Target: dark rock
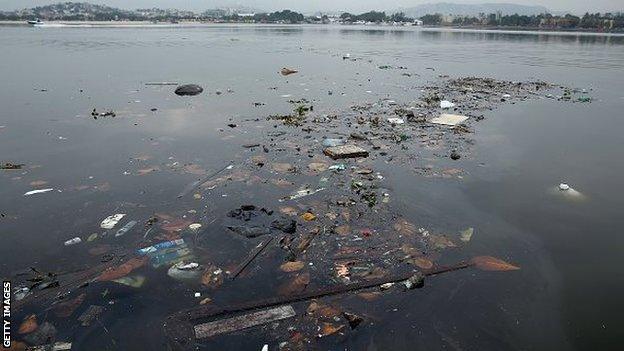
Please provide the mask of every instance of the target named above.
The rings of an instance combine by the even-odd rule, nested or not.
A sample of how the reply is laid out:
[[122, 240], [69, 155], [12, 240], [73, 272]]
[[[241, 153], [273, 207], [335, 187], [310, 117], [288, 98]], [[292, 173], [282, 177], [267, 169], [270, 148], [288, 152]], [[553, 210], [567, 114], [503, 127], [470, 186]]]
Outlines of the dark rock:
[[343, 315], [348, 322], [351, 328], [351, 329], [355, 329], [363, 320], [364, 319], [360, 316], [352, 313], [347, 312], [343, 312]]
[[451, 153], [450, 158], [453, 160], [457, 160], [461, 158], [461, 155], [454, 150]]
[[185, 85], [182, 85], [176, 88], [175, 93], [176, 95], [183, 96], [192, 96], [197, 95], [203, 92], [203, 88], [201, 86], [194, 84], [189, 84]]

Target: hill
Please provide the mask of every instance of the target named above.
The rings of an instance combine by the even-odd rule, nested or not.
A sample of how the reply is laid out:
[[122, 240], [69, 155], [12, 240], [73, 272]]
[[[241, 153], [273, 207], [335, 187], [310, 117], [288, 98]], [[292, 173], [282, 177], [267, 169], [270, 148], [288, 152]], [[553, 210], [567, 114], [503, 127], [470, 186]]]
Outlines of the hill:
[[434, 3], [430, 4], [424, 4], [408, 8], [402, 8], [398, 10], [403, 12], [408, 16], [418, 18], [427, 14], [437, 14], [463, 16], [476, 16], [482, 13], [488, 14], [500, 12], [504, 15], [510, 15], [514, 14], [523, 15], [535, 15], [549, 12], [548, 8], [541, 6], [532, 6], [507, 3], [494, 3], [472, 4], [442, 3]]

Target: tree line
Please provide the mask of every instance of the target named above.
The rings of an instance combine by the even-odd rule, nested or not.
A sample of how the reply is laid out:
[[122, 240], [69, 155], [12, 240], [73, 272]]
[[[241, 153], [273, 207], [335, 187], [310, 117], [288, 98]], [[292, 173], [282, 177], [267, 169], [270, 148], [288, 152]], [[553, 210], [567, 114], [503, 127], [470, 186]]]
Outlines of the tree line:
[[577, 16], [568, 14], [560, 16], [550, 14], [528, 15], [524, 15], [512, 14], [514, 15], [482, 14], [478, 16], [460, 16], [456, 17], [450, 16], [450, 21], [445, 19], [445, 16], [438, 14], [428, 15], [421, 17], [423, 24], [428, 25], [480, 26], [518, 27], [533, 28], [550, 28], [573, 29], [610, 30], [624, 29], [624, 13], [607, 13], [603, 14], [597, 13], [592, 14], [587, 13], [582, 16]]

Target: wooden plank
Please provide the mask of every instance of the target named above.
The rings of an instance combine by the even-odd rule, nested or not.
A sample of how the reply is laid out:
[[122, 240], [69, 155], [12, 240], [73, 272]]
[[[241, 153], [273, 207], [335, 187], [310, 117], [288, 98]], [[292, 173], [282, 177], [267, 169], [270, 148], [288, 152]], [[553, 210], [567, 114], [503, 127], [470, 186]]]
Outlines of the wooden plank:
[[232, 332], [284, 319], [290, 318], [296, 315], [295, 311], [291, 305], [286, 305], [278, 307], [242, 315], [226, 319], [218, 320], [206, 323], [200, 324], [194, 326], [195, 335], [197, 339], [206, 338], [216, 335]]

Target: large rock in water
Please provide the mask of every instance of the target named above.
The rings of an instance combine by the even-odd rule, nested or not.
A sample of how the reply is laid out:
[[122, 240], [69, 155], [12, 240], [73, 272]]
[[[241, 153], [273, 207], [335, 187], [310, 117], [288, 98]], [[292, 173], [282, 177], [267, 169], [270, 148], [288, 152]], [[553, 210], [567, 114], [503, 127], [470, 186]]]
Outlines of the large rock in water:
[[176, 88], [175, 93], [176, 95], [185, 96], [192, 96], [197, 95], [203, 92], [203, 88], [201, 86], [194, 84], [185, 84], [187, 85], [182, 85]]

